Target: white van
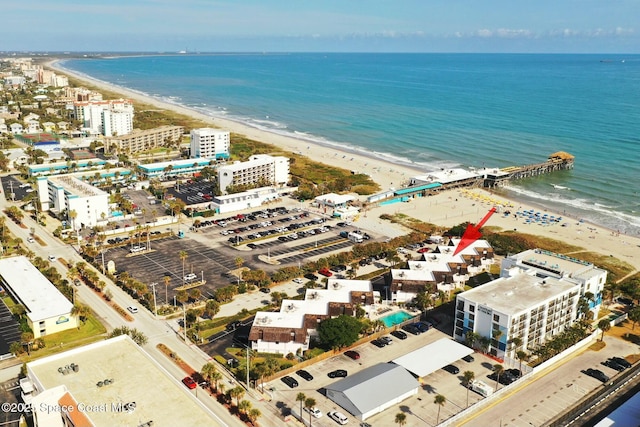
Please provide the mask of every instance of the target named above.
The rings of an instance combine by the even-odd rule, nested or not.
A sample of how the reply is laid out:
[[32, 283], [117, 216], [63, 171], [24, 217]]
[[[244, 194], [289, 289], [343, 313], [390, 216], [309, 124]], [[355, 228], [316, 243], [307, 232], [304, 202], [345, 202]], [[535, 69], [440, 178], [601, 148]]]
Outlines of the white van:
[[348, 419], [345, 415], [340, 412], [336, 411], [332, 411], [328, 413], [328, 416], [338, 423], [338, 424], [343, 425], [347, 424], [348, 420]]

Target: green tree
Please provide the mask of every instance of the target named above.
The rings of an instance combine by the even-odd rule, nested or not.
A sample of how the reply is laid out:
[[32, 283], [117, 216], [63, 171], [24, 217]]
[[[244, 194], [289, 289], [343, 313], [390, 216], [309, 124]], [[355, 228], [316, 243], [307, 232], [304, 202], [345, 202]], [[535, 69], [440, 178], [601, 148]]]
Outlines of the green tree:
[[242, 400], [238, 405], [238, 411], [241, 413], [248, 413], [252, 406], [251, 402], [247, 400]]
[[467, 390], [466, 391], [467, 394], [466, 398], [467, 400], [466, 407], [470, 406], [469, 405], [469, 391], [471, 387], [471, 385], [475, 378], [475, 373], [472, 371], [465, 371], [463, 374], [463, 382]]
[[128, 335], [134, 342], [140, 346], [145, 345], [148, 341], [148, 339], [144, 333], [134, 328], [130, 328], [126, 326], [117, 327], [110, 333], [109, 337], [111, 338], [122, 335]]
[[255, 423], [260, 416], [262, 415], [260, 410], [256, 408], [252, 408], [247, 415], [252, 425], [255, 425]]
[[522, 371], [522, 362], [527, 360], [529, 356], [528, 353], [523, 350], [520, 350], [516, 351], [516, 356], [519, 361], [519, 369], [521, 373]]
[[314, 408], [316, 404], [316, 400], [313, 398], [306, 398], [304, 402], [304, 405], [307, 410], [309, 410], [309, 426], [311, 427], [312, 425], [312, 415], [310, 409]]
[[444, 405], [446, 402], [446, 397], [440, 394], [437, 394], [434, 399], [434, 404], [437, 404], [438, 406], [437, 423], [435, 424], [439, 424], [439, 420], [440, 410]]
[[205, 311], [206, 315], [212, 318], [219, 312], [220, 308], [220, 304], [216, 300], [210, 299], [206, 301], [205, 307]]
[[640, 322], [640, 306], [639, 306], [632, 308], [628, 313], [628, 319], [632, 321], [632, 330], [634, 330], [637, 322]]
[[406, 425], [407, 421], [406, 419], [407, 417], [405, 413], [399, 412], [401, 413], [397, 413], [395, 417], [395, 422], [398, 426], [402, 427], [402, 426]]
[[[216, 366], [212, 363], [207, 363], [202, 366], [200, 373], [203, 379], [211, 383], [216, 373], [218, 373]], [[216, 388], [217, 390], [217, 386], [216, 384]]]
[[299, 392], [296, 396], [296, 401], [300, 402], [300, 410], [299, 415], [300, 413], [300, 418], [302, 418], [303, 409], [303, 405], [306, 399], [306, 395], [302, 392]]
[[188, 257], [188, 253], [185, 251], [183, 250], [178, 253], [179, 257], [182, 262], [182, 274], [183, 280], [184, 282], [185, 272], [185, 262]]
[[496, 391], [498, 388], [500, 376], [504, 371], [504, 367], [500, 364], [495, 364], [493, 367], [494, 372], [496, 375]]
[[318, 334], [321, 342], [327, 345], [333, 349], [338, 349], [349, 346], [358, 340], [363, 325], [359, 320], [353, 317], [345, 315], [341, 315], [335, 318], [330, 318], [322, 321], [318, 327]]
[[609, 320], [607, 319], [603, 319], [598, 322], [598, 328], [602, 331], [600, 340], [602, 343], [604, 336], [605, 332], [609, 331], [611, 328], [611, 324]]
[[236, 406], [239, 408], [240, 399], [244, 396], [245, 392], [245, 389], [241, 386], [239, 385], [233, 388], [234, 389], [229, 390], [229, 394], [231, 397], [236, 399]]

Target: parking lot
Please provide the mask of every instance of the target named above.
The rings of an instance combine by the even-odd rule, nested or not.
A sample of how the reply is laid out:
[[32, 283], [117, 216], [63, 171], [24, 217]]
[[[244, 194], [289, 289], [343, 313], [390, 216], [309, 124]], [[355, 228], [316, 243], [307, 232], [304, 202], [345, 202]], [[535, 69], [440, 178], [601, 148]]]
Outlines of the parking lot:
[[12, 342], [21, 342], [21, 331], [18, 323], [14, 318], [10, 311], [4, 303], [5, 302], [0, 302], [0, 355], [10, 354], [9, 347]]
[[[0, 178], [2, 185], [2, 189], [4, 193], [7, 200], [18, 201], [23, 200], [26, 196], [28, 194], [35, 191], [31, 185], [23, 182], [18, 179], [13, 175], [9, 175]], [[14, 194], [12, 199], [11, 194]]]
[[[313, 421], [315, 426], [335, 426], [335, 422], [326, 417], [327, 412], [335, 410], [345, 413], [350, 420], [347, 425], [359, 425], [359, 421], [324, 395], [324, 387], [337, 380], [328, 377], [328, 373], [337, 369], [344, 369], [351, 375], [367, 367], [383, 362], [387, 362], [448, 336], [432, 327], [428, 332], [417, 335], [408, 334], [407, 339], [401, 340], [391, 336], [392, 344], [379, 348], [369, 342], [354, 349], [360, 354], [359, 360], [354, 360], [343, 354], [336, 355], [304, 369], [313, 376], [313, 380], [307, 381], [295, 374], [290, 375], [298, 381], [298, 387], [291, 388], [279, 379], [274, 380], [264, 386], [272, 396], [271, 404], [278, 408], [283, 406], [299, 410], [299, 403], [295, 399], [299, 391], [315, 399], [318, 408], [326, 415]], [[395, 415], [399, 412], [404, 412], [407, 416], [407, 425], [436, 425], [438, 407], [433, 402], [435, 394], [443, 394], [448, 400], [440, 412], [440, 421], [458, 412], [466, 407], [467, 390], [463, 385], [463, 372], [469, 370], [473, 371], [478, 379], [484, 380], [488, 385], [496, 385], [485, 377], [490, 374], [493, 366], [496, 362], [480, 354], [473, 354], [474, 362], [457, 361], [453, 364], [461, 370], [455, 375], [441, 369], [421, 379], [422, 384], [417, 395], [412, 397], [389, 409], [366, 420], [370, 424], [376, 426], [386, 426], [395, 425]], [[476, 402], [483, 397], [473, 392], [469, 392], [469, 404]]]

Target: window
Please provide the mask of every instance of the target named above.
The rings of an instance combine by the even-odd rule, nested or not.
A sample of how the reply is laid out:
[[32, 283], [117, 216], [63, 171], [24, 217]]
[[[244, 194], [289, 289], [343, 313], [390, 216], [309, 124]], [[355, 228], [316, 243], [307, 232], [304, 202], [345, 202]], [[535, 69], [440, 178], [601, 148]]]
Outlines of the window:
[[495, 322], [499, 322], [500, 320], [500, 319], [499, 315], [495, 314], [493, 316], [493, 321]]
[[469, 307], [469, 311], [471, 312], [475, 312], [475, 307], [474, 305], [470, 305]]
[[469, 320], [473, 320], [471, 321], [475, 320], [475, 315], [471, 313], [469, 315]]

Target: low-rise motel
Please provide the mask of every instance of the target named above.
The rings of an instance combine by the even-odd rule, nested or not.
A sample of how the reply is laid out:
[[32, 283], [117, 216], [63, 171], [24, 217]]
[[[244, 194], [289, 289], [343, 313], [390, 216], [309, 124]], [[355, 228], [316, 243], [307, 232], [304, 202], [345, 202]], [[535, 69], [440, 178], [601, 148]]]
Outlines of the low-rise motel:
[[77, 316], [71, 314], [74, 305], [24, 256], [0, 259], [0, 282], [2, 286], [16, 303], [22, 305], [26, 311], [27, 324], [33, 332], [34, 339], [69, 329], [78, 327], [78, 321]]

